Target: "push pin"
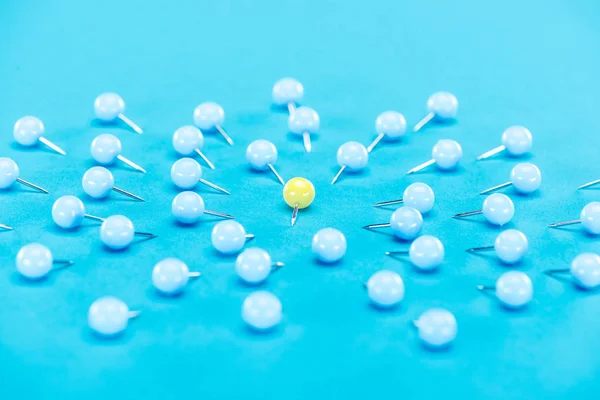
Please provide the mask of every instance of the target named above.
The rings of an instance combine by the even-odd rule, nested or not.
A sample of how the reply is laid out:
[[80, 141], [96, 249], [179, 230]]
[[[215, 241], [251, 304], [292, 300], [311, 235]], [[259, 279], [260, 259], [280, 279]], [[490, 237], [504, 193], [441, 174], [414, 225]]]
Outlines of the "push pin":
[[569, 268], [550, 269], [543, 272], [552, 278], [565, 274], [570, 274], [573, 282], [578, 287], [585, 290], [592, 290], [600, 286], [600, 256], [593, 253], [582, 253], [574, 258]]
[[506, 264], [515, 264], [522, 260], [522, 259], [528, 250], [528, 241], [526, 236], [521, 232], [515, 229], [509, 229], [500, 233], [497, 237], [493, 246], [488, 246], [471, 248], [466, 251], [472, 253], [494, 250], [501, 261]]
[[215, 168], [214, 164], [207, 158], [201, 150], [204, 144], [204, 138], [201, 131], [197, 128], [195, 126], [187, 125], [176, 130], [173, 136], [172, 143], [173, 147], [178, 154], [185, 156], [189, 156], [196, 152], [210, 168], [214, 170]]
[[82, 181], [82, 185], [85, 192], [91, 197], [98, 199], [106, 198], [113, 190], [119, 193], [139, 201], [144, 202], [144, 199], [134, 194], [114, 186], [114, 178], [111, 172], [107, 169], [103, 167], [91, 167], [84, 175]]
[[7, 225], [3, 224], [0, 223], [0, 229], [7, 230], [13, 230], [13, 228]]
[[84, 218], [102, 222], [106, 219], [85, 213], [85, 207], [82, 201], [78, 197], [67, 195], [69, 196], [62, 196], [54, 202], [52, 209], [52, 217], [54, 222], [60, 227], [64, 229], [73, 229], [79, 227], [82, 223]]
[[506, 151], [510, 156], [519, 157], [529, 152], [532, 146], [532, 136], [529, 130], [522, 126], [511, 126], [504, 131], [501, 138], [501, 145], [486, 152], [477, 157], [477, 161], [486, 159], [501, 152]]
[[7, 189], [13, 186], [14, 183], [16, 182], [34, 189], [44, 193], [49, 194], [49, 192], [45, 189], [32, 183], [19, 178], [19, 168], [15, 161], [9, 158], [0, 157], [0, 189]]
[[226, 255], [238, 253], [248, 241], [254, 239], [255, 235], [246, 233], [245, 229], [239, 222], [232, 220], [225, 220], [227, 221], [222, 221], [215, 225], [211, 233], [211, 241], [214, 248], [219, 252]]
[[411, 262], [416, 268], [422, 271], [431, 271], [437, 268], [443, 262], [445, 253], [444, 247], [440, 240], [434, 236], [424, 235], [415, 239], [411, 244], [408, 251], [392, 251], [386, 252], [386, 255], [393, 257], [400, 255], [408, 255]]
[[282, 261], [273, 262], [269, 254], [265, 250], [258, 248], [250, 248], [245, 250], [237, 257], [235, 265], [236, 272], [240, 279], [247, 284], [256, 285], [265, 281], [271, 272], [283, 267], [285, 265]]
[[278, 153], [274, 144], [269, 141], [260, 139], [254, 141], [247, 147], [246, 154], [246, 158], [253, 170], [264, 171], [270, 169], [282, 185], [286, 185], [283, 179], [276, 170], [274, 166], [278, 157]]
[[401, 113], [394, 111], [387, 111], [380, 114], [375, 121], [375, 128], [377, 135], [373, 142], [367, 147], [367, 151], [370, 153], [381, 140], [385, 137], [391, 141], [397, 140], [403, 136], [404, 136], [406, 129], [406, 122], [404, 117]]
[[200, 220], [203, 214], [207, 214], [228, 219], [235, 219], [231, 215], [205, 209], [204, 201], [201, 196], [194, 192], [189, 191], [185, 191], [178, 194], [174, 199], [172, 203], [172, 213], [176, 220], [184, 224], [193, 224]]
[[293, 133], [302, 136], [306, 152], [312, 152], [311, 138], [310, 134], [315, 134], [318, 132], [320, 125], [320, 121], [319, 116], [315, 110], [306, 106], [302, 106], [297, 108], [294, 113], [290, 114], [288, 121], [288, 128]]
[[510, 309], [517, 309], [526, 305], [531, 301], [533, 294], [533, 286], [530, 278], [525, 273], [518, 271], [510, 271], [501, 275], [496, 282], [495, 286], [477, 286], [477, 289], [481, 291], [494, 291], [497, 298], [502, 302], [504, 306]]
[[427, 114], [414, 126], [413, 131], [417, 133], [420, 129], [433, 120], [440, 122], [446, 122], [456, 118], [458, 107], [458, 102], [455, 96], [452, 93], [440, 91], [435, 93], [430, 96], [427, 102]]
[[395, 237], [404, 240], [413, 240], [420, 234], [423, 223], [422, 214], [416, 209], [408, 206], [404, 206], [397, 209], [392, 215], [389, 223], [372, 224], [362, 227], [368, 230], [389, 227], [391, 228]]
[[433, 190], [426, 183], [417, 182], [409, 185], [404, 191], [402, 199], [381, 202], [374, 205], [374, 207], [379, 207], [403, 203], [407, 206], [417, 209], [422, 214], [426, 214], [434, 207], [435, 197]]
[[422, 170], [434, 164], [440, 169], [445, 171], [455, 169], [463, 154], [462, 149], [459, 143], [453, 140], [446, 139], [442, 139], [435, 144], [432, 150], [432, 159], [413, 168], [406, 173], [408, 175]]
[[151, 239], [158, 237], [152, 233], [140, 232], [135, 231], [132, 221], [128, 218], [122, 215], [114, 215], [105, 219], [102, 224], [100, 230], [100, 237], [103, 243], [109, 248], [115, 250], [122, 250], [129, 246], [133, 240], [134, 235], [138, 235]]
[[196, 186], [198, 182], [199, 182], [217, 191], [230, 195], [230, 192], [202, 178], [202, 169], [199, 163], [195, 160], [191, 158], [181, 158], [172, 165], [171, 172], [171, 179], [176, 186], [182, 189], [190, 189]]
[[242, 305], [242, 320], [251, 328], [260, 332], [265, 332], [273, 329], [281, 322], [282, 316], [282, 305], [279, 299], [272, 293], [265, 291], [257, 291], [247, 296]]
[[201, 276], [201, 272], [190, 272], [187, 265], [177, 258], [166, 258], [157, 263], [154, 268], [152, 274], [152, 282], [157, 291], [164, 295], [173, 296], [180, 294], [183, 290], [190, 278], [196, 278]]
[[117, 160], [121, 161], [134, 169], [143, 173], [147, 171], [137, 164], [126, 158], [121, 155], [122, 149], [122, 145], [119, 139], [115, 136], [111, 134], [101, 134], [92, 141], [91, 148], [91, 155], [97, 162], [103, 165], [111, 165]]
[[414, 326], [417, 328], [419, 337], [422, 343], [429, 349], [436, 350], [445, 348], [453, 342], [457, 334], [457, 322], [455, 316], [450, 312], [441, 308], [433, 308], [424, 312], [418, 319], [413, 322]]
[[204, 102], [197, 106], [194, 111], [193, 116], [194, 123], [199, 129], [208, 131], [217, 130], [231, 147], [234, 143], [232, 139], [222, 127], [225, 117], [224, 110], [219, 104], [212, 102]]
[[272, 90], [272, 100], [275, 105], [279, 107], [287, 107], [290, 115], [293, 114], [296, 109], [297, 104], [302, 101], [304, 93], [303, 85], [295, 79], [291, 78], [283, 78], [275, 83]]
[[108, 296], [100, 298], [93, 302], [88, 311], [88, 326], [97, 334], [106, 337], [116, 337], [126, 329], [128, 324], [129, 319], [137, 318], [141, 311], [130, 311], [127, 305], [121, 300], [115, 297]]
[[114, 123], [118, 120], [122, 121], [137, 133], [141, 135], [143, 132], [141, 128], [134, 122], [124, 115], [125, 104], [122, 98], [117, 93], [104, 93], [95, 98], [94, 107], [96, 118], [105, 123]]
[[402, 278], [396, 272], [389, 270], [382, 270], [373, 274], [369, 279], [366, 284], [368, 295], [372, 303], [379, 308], [392, 308], [401, 302], [404, 297], [405, 291], [405, 287]]
[[346, 169], [350, 172], [357, 172], [362, 170], [367, 166], [368, 160], [368, 150], [361, 144], [355, 141], [345, 142], [342, 146], [339, 147], [336, 157], [338, 165], [340, 165], [340, 169], [331, 182], [333, 186], [340, 176]]
[[313, 236], [312, 243], [312, 251], [320, 262], [327, 263], [335, 263], [342, 259], [346, 252], [347, 246], [346, 238], [342, 232], [333, 228], [325, 228], [320, 230]]
[[580, 214], [580, 219], [574, 220], [564, 221], [551, 224], [548, 227], [552, 228], [581, 223], [585, 231], [590, 234], [595, 235], [600, 235], [600, 202], [590, 202], [583, 208]]
[[73, 261], [67, 260], [54, 259], [52, 253], [46, 246], [37, 243], [33, 243], [23, 246], [19, 251], [16, 258], [16, 267], [18, 272], [24, 277], [31, 280], [38, 280], [46, 277], [54, 265], [62, 265], [62, 268], [73, 265]]
[[294, 226], [297, 218], [298, 210], [306, 208], [312, 203], [315, 197], [315, 188], [311, 182], [304, 178], [297, 177], [288, 181], [284, 187], [283, 192], [283, 198], [287, 205], [293, 208], [293, 211], [291, 221], [291, 226]]
[[66, 155], [66, 152], [61, 148], [44, 137], [45, 129], [41, 120], [33, 116], [26, 116], [19, 119], [14, 125], [13, 134], [14, 138], [20, 145], [28, 147], [35, 146], [39, 142], [56, 152], [62, 155]]
[[453, 218], [458, 219], [475, 215], [483, 214], [490, 223], [494, 225], [502, 226], [509, 222], [514, 215], [514, 205], [511, 199], [506, 195], [498, 193], [495, 193], [490, 195], [485, 199], [481, 210], [466, 212], [454, 215]]
[[528, 194], [536, 191], [540, 187], [542, 179], [541, 173], [539, 169], [536, 165], [529, 163], [520, 163], [515, 165], [511, 171], [510, 177], [510, 181], [490, 188], [480, 192], [481, 195], [512, 185], [519, 193]]

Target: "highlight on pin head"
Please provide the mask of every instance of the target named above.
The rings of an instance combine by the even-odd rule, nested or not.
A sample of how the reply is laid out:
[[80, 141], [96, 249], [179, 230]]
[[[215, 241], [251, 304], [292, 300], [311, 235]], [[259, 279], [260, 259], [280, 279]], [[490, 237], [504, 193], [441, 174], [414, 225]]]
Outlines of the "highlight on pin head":
[[273, 269], [274, 264], [269, 254], [265, 250], [258, 248], [247, 248], [237, 257], [235, 264], [235, 269], [238, 276], [244, 283], [251, 285], [256, 285], [260, 284], [266, 280]]
[[95, 300], [90, 307], [88, 313], [88, 324], [94, 333], [106, 337], [114, 337], [120, 334], [127, 328], [129, 319], [137, 316], [139, 312], [132, 312], [124, 302], [116, 297], [107, 296]]
[[152, 274], [152, 281], [153, 285], [158, 292], [162, 294], [171, 296], [180, 294], [187, 284], [190, 278], [200, 276], [200, 273], [190, 273], [187, 265], [182, 261], [176, 258], [167, 258], [158, 262], [153, 269]]
[[[300, 82], [293, 78], [283, 78], [276, 82], [272, 90], [272, 100], [275, 105], [282, 107], [288, 107], [291, 103], [294, 107], [302, 101], [304, 93], [304, 87]], [[293, 112], [293, 107], [291, 111]]]
[[524, 273], [520, 271], [510, 271], [501, 275], [496, 282], [495, 287], [479, 286], [478, 290], [487, 290], [494, 289], [496, 296], [506, 308], [512, 309], [516, 309], [524, 307], [532, 300], [533, 292], [533, 285], [530, 278]]
[[282, 316], [282, 305], [279, 299], [272, 293], [265, 291], [258, 291], [250, 294], [244, 301], [242, 307], [242, 320], [251, 328], [260, 332], [265, 332], [273, 329], [281, 322]]
[[419, 337], [422, 343], [427, 347], [433, 350], [443, 349], [450, 345], [455, 340], [457, 333], [457, 322], [455, 316], [447, 310], [440, 308], [431, 308], [423, 313], [414, 323], [418, 331]]
[[403, 206], [394, 211], [390, 219], [390, 226], [395, 236], [400, 239], [405, 240], [412, 240], [419, 236], [421, 232], [423, 224], [423, 219], [421, 214], [417, 209], [407, 206]]
[[390, 270], [380, 270], [372, 275], [369, 279], [366, 284], [368, 295], [372, 303], [376, 306], [384, 309], [393, 307], [399, 304], [404, 297], [405, 289], [403, 281], [399, 274]]
[[218, 223], [213, 227], [211, 234], [211, 241], [214, 248], [219, 252], [226, 255], [238, 253], [244, 246], [248, 238], [245, 229], [239, 222], [232, 220], [226, 220]]
[[320, 230], [313, 236], [312, 243], [312, 251], [319, 261], [326, 263], [334, 263], [342, 259], [346, 252], [347, 246], [346, 238], [342, 232], [333, 228], [325, 228]]

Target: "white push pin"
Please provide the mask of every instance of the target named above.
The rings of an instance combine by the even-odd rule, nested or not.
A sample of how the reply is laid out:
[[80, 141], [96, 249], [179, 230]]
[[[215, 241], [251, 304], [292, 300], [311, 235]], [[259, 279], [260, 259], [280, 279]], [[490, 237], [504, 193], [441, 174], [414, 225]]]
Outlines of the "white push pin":
[[281, 107], [288, 107], [289, 114], [293, 114], [296, 109], [297, 104], [301, 102], [304, 94], [304, 87], [300, 82], [292, 78], [283, 78], [275, 83], [272, 90], [272, 100], [275, 105]]
[[34, 189], [44, 193], [49, 194], [47, 190], [30, 182], [24, 180], [19, 177], [19, 168], [15, 161], [9, 158], [0, 157], [0, 189], [8, 189], [16, 182]]
[[408, 255], [412, 264], [418, 269], [422, 271], [431, 271], [435, 269], [443, 262], [445, 253], [443, 245], [439, 239], [435, 237], [426, 235], [417, 238], [412, 242], [409, 250], [393, 251], [386, 252], [386, 255], [393, 257], [400, 255]]
[[109, 338], [119, 336], [127, 327], [129, 319], [137, 318], [141, 311], [130, 311], [127, 305], [121, 300], [114, 297], [108, 296], [100, 298], [93, 302], [88, 311], [88, 325], [97, 335]]
[[73, 229], [79, 227], [85, 218], [101, 222], [105, 222], [105, 218], [100, 217], [88, 214], [85, 211], [85, 206], [81, 200], [74, 196], [66, 195], [68, 196], [63, 196], [56, 200], [52, 208], [52, 217], [55, 223], [60, 227], [64, 229]]
[[357, 172], [362, 170], [367, 166], [369, 154], [364, 145], [354, 141], [344, 143], [338, 150], [336, 157], [337, 161], [340, 166], [340, 169], [331, 182], [332, 186], [346, 169], [351, 172]]
[[573, 282], [576, 285], [580, 288], [586, 290], [593, 290], [600, 286], [600, 256], [594, 253], [582, 253], [575, 257], [571, 263], [570, 268], [564, 268], [550, 269], [543, 272], [551, 277], [555, 278], [564, 274], [570, 274]]
[[463, 155], [462, 149], [459, 143], [453, 140], [447, 139], [442, 139], [435, 144], [432, 150], [431, 159], [413, 168], [406, 173], [408, 175], [422, 170], [434, 164], [441, 170], [451, 170], [455, 168]]
[[40, 142], [61, 155], [66, 155], [66, 152], [61, 148], [44, 137], [43, 137], [45, 130], [44, 126], [41, 120], [33, 116], [26, 116], [19, 119], [14, 125], [13, 134], [15, 140], [20, 144], [27, 147], [34, 146], [39, 142]]
[[510, 177], [510, 181], [487, 189], [481, 192], [480, 195], [486, 194], [499, 189], [512, 185], [519, 193], [528, 194], [538, 190], [541, 184], [542, 180], [541, 172], [536, 165], [529, 163], [520, 163], [515, 165], [511, 171]]
[[488, 246], [471, 248], [466, 251], [472, 253], [494, 250], [501, 261], [506, 264], [514, 264], [520, 262], [528, 250], [528, 241], [526, 236], [520, 231], [513, 229], [509, 229], [500, 233], [497, 237], [493, 246]]
[[440, 122], [444, 122], [456, 118], [458, 107], [458, 102], [455, 96], [451, 93], [441, 91], [443, 92], [436, 92], [430, 96], [427, 102], [427, 109], [428, 113], [414, 126], [413, 131], [418, 132], [421, 128], [434, 119]]
[[532, 136], [530, 132], [527, 128], [520, 126], [511, 126], [504, 131], [501, 138], [502, 145], [494, 148], [484, 153], [477, 157], [477, 161], [486, 159], [501, 152], [506, 151], [509, 155], [517, 157], [529, 152], [532, 146]]
[[246, 159], [254, 170], [263, 171], [270, 169], [282, 185], [286, 185], [283, 179], [276, 170], [274, 166], [278, 157], [278, 153], [274, 144], [267, 140], [260, 139], [252, 142], [248, 147], [246, 151]]
[[201, 150], [204, 143], [204, 138], [202, 132], [194, 126], [189, 125], [178, 128], [175, 132], [172, 139], [172, 144], [177, 153], [184, 156], [191, 156], [194, 152], [198, 154], [211, 169], [215, 169], [214, 165], [204, 154]]
[[379, 207], [403, 203], [418, 210], [422, 214], [426, 214], [434, 207], [435, 197], [433, 190], [426, 184], [421, 182], [417, 182], [409, 185], [405, 190], [401, 199], [381, 202], [374, 205], [374, 207]]
[[488, 286], [480, 285], [476, 288], [481, 291], [495, 291], [495, 295], [503, 304], [506, 308], [513, 309], [517, 309], [525, 306], [532, 300], [533, 292], [533, 286], [530, 278], [524, 273], [520, 271], [509, 271], [500, 276], [496, 282], [495, 286]]
[[593, 235], [600, 235], [600, 202], [590, 202], [583, 208], [580, 214], [580, 219], [574, 220], [564, 221], [551, 224], [548, 227], [552, 228], [581, 223], [585, 231]]
[[202, 169], [199, 163], [195, 160], [191, 158], [181, 158], [172, 165], [171, 172], [171, 179], [176, 186], [182, 189], [190, 189], [194, 187], [199, 183], [201, 183], [217, 191], [230, 195], [230, 192], [217, 185], [202, 178]]
[[122, 98], [118, 94], [107, 92], [108, 93], [103, 93], [96, 98], [94, 104], [95, 116], [101, 121], [105, 123], [113, 123], [117, 120], [120, 120], [133, 129], [136, 133], [141, 134], [143, 133], [142, 129], [130, 119], [123, 114], [125, 109], [125, 104]]
[[315, 110], [309, 107], [301, 106], [292, 114], [291, 113], [288, 119], [288, 127], [291, 132], [298, 135], [302, 135], [306, 152], [312, 152], [311, 138], [311, 134], [316, 134], [320, 127], [320, 120], [319, 116]]
[[201, 196], [194, 192], [189, 191], [185, 191], [178, 194], [174, 199], [172, 203], [172, 213], [176, 220], [183, 224], [193, 224], [199, 221], [204, 214], [207, 214], [227, 219], [234, 219], [234, 217], [228, 214], [218, 212], [205, 209], [204, 201]]
[[187, 265], [177, 258], [166, 258], [157, 263], [154, 268], [152, 274], [152, 279], [153, 285], [161, 294], [169, 296], [175, 296], [181, 293], [188, 282], [190, 278], [197, 278], [201, 276], [201, 272], [190, 272]]
[[144, 202], [144, 199], [134, 194], [114, 186], [114, 177], [110, 171], [103, 167], [91, 167], [84, 175], [82, 179], [82, 185], [85, 192], [90, 196], [97, 199], [107, 198], [112, 190], [137, 200]]
[[194, 111], [193, 116], [194, 123], [199, 129], [208, 131], [216, 129], [231, 147], [234, 143], [232, 139], [222, 127], [225, 116], [223, 108], [219, 104], [212, 102], [204, 102], [197, 106]]
[[422, 215], [417, 209], [407, 206], [403, 206], [395, 211], [392, 215], [389, 223], [371, 224], [372, 225], [363, 226], [363, 228], [368, 230], [389, 227], [391, 228], [395, 236], [403, 240], [412, 240], [419, 236], [422, 228], [423, 222]]
[[31, 243], [21, 248], [16, 257], [16, 263], [17, 271], [24, 277], [31, 280], [37, 280], [46, 277], [52, 269], [53, 265], [62, 265], [62, 268], [73, 265], [73, 261], [54, 259], [50, 250], [45, 246], [38, 243]]
[[373, 142], [367, 147], [367, 151], [370, 153], [381, 140], [385, 137], [391, 141], [399, 140], [406, 133], [406, 122], [404, 117], [401, 113], [394, 111], [387, 111], [380, 114], [375, 121], [375, 128], [377, 135]]
[[481, 210], [471, 211], [454, 215], [453, 218], [458, 219], [475, 215], [483, 214], [490, 223], [494, 225], [502, 226], [509, 222], [514, 215], [514, 205], [511, 199], [506, 195], [498, 193], [495, 193], [490, 195], [485, 199]]
[[111, 134], [101, 134], [95, 138], [92, 142], [90, 151], [93, 158], [99, 163], [103, 165], [111, 165], [117, 160], [121, 161], [134, 169], [146, 174], [146, 170], [137, 164], [126, 158], [121, 155], [122, 149], [121, 141], [115, 136]]

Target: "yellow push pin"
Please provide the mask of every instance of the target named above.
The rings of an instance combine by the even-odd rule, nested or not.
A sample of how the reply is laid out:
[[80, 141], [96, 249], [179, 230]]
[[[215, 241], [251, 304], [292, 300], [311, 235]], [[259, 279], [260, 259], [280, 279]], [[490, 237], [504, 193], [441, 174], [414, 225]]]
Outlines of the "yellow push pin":
[[311, 182], [304, 178], [296, 177], [288, 181], [285, 185], [283, 191], [283, 196], [284, 200], [289, 206], [293, 208], [293, 212], [291, 220], [291, 225], [294, 226], [297, 218], [298, 210], [306, 208], [312, 203], [315, 197], [315, 188]]

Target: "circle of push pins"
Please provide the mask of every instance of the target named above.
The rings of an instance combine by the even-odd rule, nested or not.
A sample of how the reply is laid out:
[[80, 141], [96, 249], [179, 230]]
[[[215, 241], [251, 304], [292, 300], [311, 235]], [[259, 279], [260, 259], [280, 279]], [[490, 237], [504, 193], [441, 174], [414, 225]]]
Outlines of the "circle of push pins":
[[441, 122], [446, 122], [455, 119], [458, 111], [458, 102], [456, 97], [452, 93], [441, 91], [433, 94], [428, 98], [427, 105], [427, 114], [414, 126], [413, 131], [417, 132], [427, 124], [432, 121]]
[[122, 215], [114, 215], [105, 219], [102, 224], [100, 230], [100, 237], [105, 246], [114, 250], [121, 250], [127, 248], [131, 243], [135, 235], [143, 236], [149, 239], [155, 238], [157, 236], [151, 233], [141, 232], [135, 231], [132, 221], [128, 218]]
[[13, 137], [20, 145], [28, 147], [36, 146], [40, 142], [54, 151], [62, 155], [66, 155], [66, 152], [61, 148], [44, 137], [45, 129], [41, 120], [33, 116], [26, 116], [21, 118], [15, 123], [13, 131]]
[[194, 153], [198, 154], [211, 169], [215, 169], [214, 165], [201, 150], [202, 150], [204, 143], [204, 138], [202, 132], [194, 126], [188, 125], [178, 128], [173, 135], [172, 142], [173, 147], [178, 154], [185, 156], [189, 156]]
[[83, 202], [75, 196], [68, 195], [61, 197], [54, 202], [52, 209], [52, 217], [54, 222], [60, 227], [64, 229], [73, 229], [79, 227], [85, 218], [97, 221], [104, 222], [105, 219], [94, 215], [86, 214]]
[[103, 93], [96, 98], [94, 104], [94, 110], [97, 119], [105, 123], [114, 123], [120, 120], [131, 128], [135, 132], [139, 134], [143, 133], [142, 129], [134, 122], [124, 115], [125, 107], [124, 101], [118, 94], [109, 92], [107, 93]]
[[498, 258], [505, 264], [515, 264], [522, 260], [528, 250], [528, 241], [526, 236], [521, 232], [515, 229], [508, 229], [499, 234], [496, 239], [493, 246], [488, 246], [472, 248], [468, 249], [467, 252], [475, 253], [483, 251], [489, 251], [494, 250]]
[[347, 248], [347, 242], [343, 233], [337, 229], [331, 228], [325, 228], [320, 230], [313, 236], [312, 243], [312, 251], [320, 262], [327, 263], [334, 263], [342, 259], [346, 252]]
[[441, 349], [446, 347], [452, 343], [456, 337], [457, 333], [457, 322], [455, 316], [447, 310], [440, 308], [433, 308], [424, 312], [418, 319], [413, 322], [414, 326], [417, 328], [419, 337], [422, 343], [427, 347], [431, 349]]
[[247, 296], [243, 303], [241, 315], [244, 322], [251, 328], [257, 331], [267, 331], [273, 329], [281, 322], [282, 316], [282, 305], [279, 299], [273, 294], [267, 291], [257, 291]]
[[481, 210], [471, 211], [466, 212], [454, 215], [453, 218], [458, 219], [480, 214], [483, 214], [488, 221], [493, 225], [502, 226], [511, 221], [514, 215], [514, 205], [511, 199], [506, 195], [499, 193], [495, 193], [486, 197], [483, 203]]
[[481, 285], [476, 288], [481, 291], [494, 291], [497, 298], [504, 306], [510, 309], [517, 309], [525, 306], [531, 301], [533, 294], [533, 286], [530, 278], [525, 273], [518, 271], [510, 271], [501, 275], [497, 280], [495, 286], [485, 286]]
[[405, 287], [402, 278], [396, 272], [388, 270], [382, 270], [373, 274], [369, 279], [366, 284], [368, 295], [372, 303], [376, 306], [382, 308], [390, 308], [395, 306], [401, 302], [404, 297], [405, 291]]
[[19, 177], [20, 171], [18, 166], [15, 161], [9, 158], [0, 157], [0, 189], [7, 189], [13, 186], [15, 182], [16, 182], [34, 189], [43, 193], [48, 194], [49, 192], [45, 189], [32, 183], [22, 179]]
[[510, 176], [510, 181], [490, 188], [479, 193], [482, 195], [512, 185], [520, 194], [529, 194], [539, 189], [542, 181], [542, 176], [540, 170], [536, 165], [529, 163], [519, 163], [512, 168]]
[[202, 197], [196, 193], [191, 191], [185, 191], [178, 194], [174, 199], [172, 203], [172, 213], [176, 220], [183, 224], [193, 224], [199, 221], [204, 214], [212, 215], [223, 218], [234, 219], [231, 215], [209, 210], [206, 209]]
[[568, 225], [577, 224], [582, 224], [585, 231], [592, 235], [600, 235], [600, 202], [591, 202], [584, 206], [580, 214], [580, 219], [559, 222], [551, 224], [548, 227], [554, 228]]
[[223, 126], [225, 115], [223, 108], [219, 104], [212, 102], [204, 102], [196, 107], [193, 113], [193, 120], [195, 125], [201, 130], [211, 131], [215, 130], [219, 132], [231, 147], [234, 143], [232, 139], [227, 133], [222, 126]]
[[285, 182], [274, 167], [278, 157], [278, 153], [275, 145], [271, 141], [261, 139], [253, 141], [247, 148], [246, 153], [246, 158], [252, 168], [257, 171], [265, 171], [269, 169], [276, 177], [281, 184], [285, 186]]
[[369, 154], [366, 148], [361, 144], [354, 141], [350, 141], [341, 145], [338, 150], [336, 156], [337, 162], [340, 167], [338, 172], [333, 179], [331, 183], [333, 186], [342, 173], [346, 170], [352, 173], [358, 172], [364, 169], [368, 163]]
[[92, 142], [90, 151], [93, 158], [99, 163], [103, 165], [112, 165], [117, 159], [134, 169], [146, 174], [146, 170], [137, 164], [121, 155], [122, 149], [121, 141], [115, 136], [111, 134], [101, 134], [95, 138]]
[[315, 197], [315, 188], [311, 182], [304, 178], [296, 177], [286, 183], [283, 189], [283, 198], [287, 205], [293, 208], [291, 221], [291, 225], [294, 226], [296, 221], [299, 209], [307, 208], [313, 201]]
[[367, 151], [370, 153], [384, 137], [390, 141], [394, 141], [404, 136], [406, 129], [406, 122], [404, 117], [401, 113], [394, 111], [387, 111], [380, 114], [376, 119], [375, 124], [375, 128], [377, 135], [373, 142], [367, 147]]
[[413, 240], [420, 234], [423, 224], [423, 219], [421, 214], [417, 209], [407, 206], [403, 206], [398, 209], [391, 215], [390, 222], [388, 223], [373, 224], [362, 227], [368, 230], [390, 227], [395, 237], [404, 240]]
[[280, 261], [276, 262], [273, 262], [269, 254], [264, 250], [259, 248], [249, 248], [240, 253], [235, 262], [235, 269], [238, 276], [245, 284], [256, 285], [262, 283], [267, 279], [271, 272], [276, 270], [284, 266], [284, 263]]
[[294, 113], [298, 104], [302, 101], [304, 94], [304, 87], [300, 82], [292, 78], [283, 78], [275, 83], [272, 90], [272, 100], [275, 105], [279, 107], [287, 107], [290, 115]]
[[211, 234], [211, 241], [214, 248], [219, 252], [226, 255], [238, 253], [248, 241], [254, 239], [255, 235], [246, 233], [245, 229], [239, 222], [232, 220], [228, 220], [220, 222], [213, 227]]
[[153, 285], [158, 292], [164, 295], [168, 295], [172, 296], [180, 294], [183, 290], [190, 278], [196, 278], [201, 276], [201, 272], [190, 272], [187, 265], [177, 258], [166, 258], [157, 263], [153, 269], [152, 274], [152, 281]]
[[63, 267], [69, 266], [73, 264], [73, 262], [69, 260], [64, 260], [54, 259], [50, 250], [45, 246], [38, 243], [32, 243], [22, 247], [19, 251], [16, 258], [16, 267], [18, 272], [24, 277], [30, 280], [38, 280], [47, 276], [52, 269], [54, 265], [60, 265]]
[[230, 195], [230, 192], [217, 185], [214, 184], [202, 178], [203, 173], [202, 168], [196, 160], [186, 157], [178, 160], [172, 165], [171, 172], [171, 178], [173, 183], [178, 187], [182, 189], [190, 189], [194, 187], [199, 183], [201, 183], [217, 191]]
[[521, 156], [529, 152], [532, 146], [532, 136], [530, 132], [527, 128], [520, 126], [511, 126], [504, 131], [501, 138], [501, 145], [486, 152], [477, 157], [477, 161], [486, 159], [492, 156], [505, 151], [511, 156], [516, 157]]
[[435, 201], [435, 196], [431, 187], [424, 183], [418, 182], [409, 185], [405, 190], [401, 199], [381, 202], [374, 205], [374, 207], [379, 207], [392, 205], [402, 203], [408, 206], [416, 209], [422, 214], [426, 214], [433, 208]]
[[91, 304], [88, 313], [88, 324], [92, 331], [100, 336], [107, 337], [114, 337], [120, 334], [127, 328], [129, 320], [137, 317], [141, 311], [130, 311], [127, 305], [121, 300], [115, 297], [107, 296], [98, 299]]
[[319, 131], [320, 125], [320, 120], [319, 116], [315, 110], [309, 107], [301, 106], [296, 109], [288, 118], [288, 128], [293, 133], [302, 136], [304, 145], [306, 152], [312, 152], [311, 138], [311, 134], [315, 134]]
[[459, 143], [453, 140], [447, 139], [442, 139], [435, 144], [432, 150], [431, 159], [413, 168], [406, 173], [408, 175], [418, 172], [434, 164], [440, 169], [444, 171], [447, 171], [455, 169], [463, 155], [462, 149]]
[[130, 192], [114, 186], [114, 178], [111, 172], [107, 169], [103, 167], [93, 167], [86, 171], [82, 179], [82, 186], [86, 194], [93, 198], [100, 199], [108, 197], [112, 190], [139, 201], [144, 202], [144, 199]]
[[600, 286], [600, 256], [593, 253], [582, 253], [575, 257], [571, 263], [570, 268], [564, 268], [550, 269], [543, 272], [551, 277], [556, 278], [568, 274], [571, 278], [574, 284], [578, 287], [585, 290], [591, 290]]
[[401, 255], [408, 255], [411, 262], [418, 270], [425, 271], [432, 271], [442, 264], [445, 254], [444, 246], [440, 240], [434, 236], [424, 235], [415, 239], [410, 245], [409, 250], [393, 251], [386, 252], [386, 255], [396, 258]]

